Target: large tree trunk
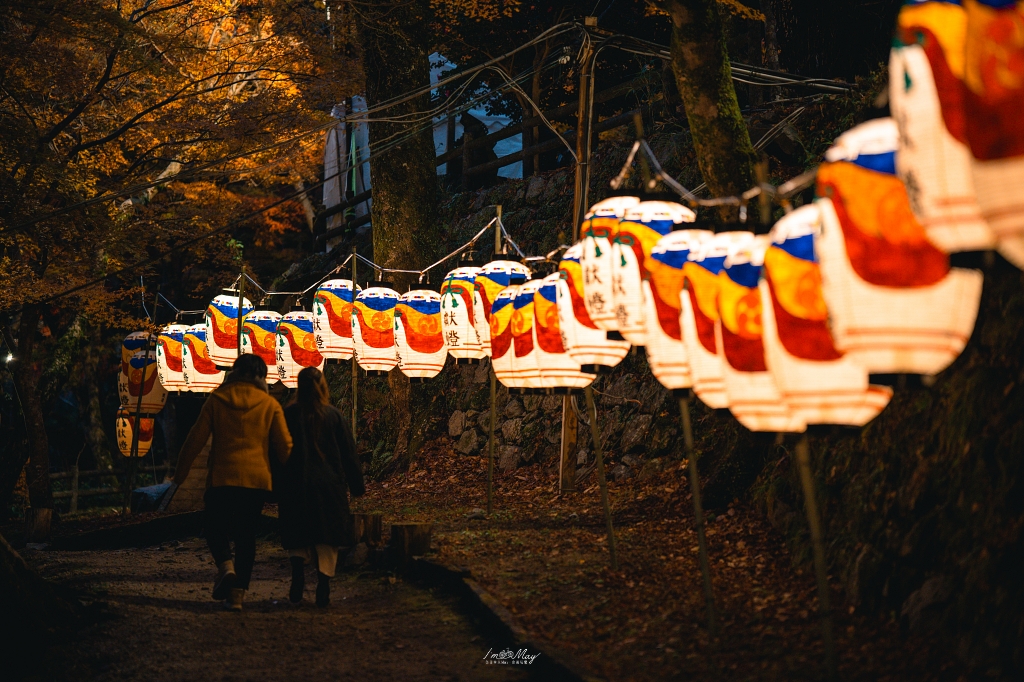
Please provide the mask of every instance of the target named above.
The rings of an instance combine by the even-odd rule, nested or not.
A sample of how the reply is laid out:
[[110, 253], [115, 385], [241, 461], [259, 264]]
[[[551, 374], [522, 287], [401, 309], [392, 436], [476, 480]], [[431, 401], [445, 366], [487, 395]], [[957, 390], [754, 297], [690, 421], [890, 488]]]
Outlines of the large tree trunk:
[[19, 397], [26, 424], [29, 455], [26, 470], [31, 511], [37, 519], [30, 542], [45, 542], [49, 535], [49, 517], [54, 506], [49, 471], [49, 445], [44, 421], [42, 405], [38, 391], [38, 383], [42, 373], [42, 362], [35, 357], [37, 328], [41, 317], [40, 307], [35, 304], [26, 304], [22, 310], [17, 342], [17, 356], [11, 364], [12, 373]]
[[[731, 196], [740, 194], [755, 185], [753, 168], [756, 158], [737, 100], [731, 77], [731, 71], [721, 19], [715, 0], [665, 0], [664, 5], [672, 20], [671, 52], [673, 69], [691, 130], [699, 168], [712, 196]], [[736, 213], [735, 207], [723, 207], [720, 214], [723, 220], [733, 220]]]
[[[411, 124], [371, 122], [369, 126], [371, 155], [381, 154], [370, 159], [371, 185], [373, 190], [372, 213], [373, 256], [376, 263], [388, 268], [415, 269], [428, 264], [427, 259], [437, 249], [435, 235], [436, 225], [437, 180], [432, 132], [429, 121]], [[426, 32], [430, 10], [427, 0], [414, 0], [402, 3], [370, 3], [361, 8], [358, 21], [366, 83], [367, 104], [370, 109], [377, 104], [430, 84], [429, 37]], [[389, 378], [392, 407], [399, 419], [395, 457], [396, 462], [406, 457], [409, 438], [409, 381], [399, 372], [391, 372]], [[393, 118], [429, 110], [429, 96], [425, 94], [387, 109], [379, 115]], [[398, 291], [405, 291], [407, 285], [416, 286], [416, 276], [394, 274], [387, 277]], [[384, 151], [383, 146], [392, 144], [397, 140], [401, 141]], [[417, 126], [423, 129], [413, 133]]]
[[103, 425], [99, 384], [99, 364], [102, 341], [101, 328], [97, 325], [89, 324], [89, 341], [84, 348], [82, 380], [84, 386], [87, 418], [86, 431], [86, 439], [98, 470], [112, 471], [113, 465], [110, 448]]

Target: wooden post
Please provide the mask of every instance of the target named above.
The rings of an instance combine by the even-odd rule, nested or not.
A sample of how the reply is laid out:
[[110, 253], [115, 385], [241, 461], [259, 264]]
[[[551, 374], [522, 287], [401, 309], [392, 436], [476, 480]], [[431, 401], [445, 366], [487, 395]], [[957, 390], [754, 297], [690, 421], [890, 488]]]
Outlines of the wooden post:
[[[492, 360], [490, 364], [490, 422], [488, 452], [487, 491], [487, 515], [493, 514], [493, 482], [494, 454], [496, 423], [496, 402], [497, 382]], [[494, 252], [496, 256], [504, 253], [501, 221], [502, 211], [502, 205], [498, 204], [496, 208]]]
[[689, 406], [689, 396], [679, 398], [679, 407], [682, 423], [685, 450], [688, 461], [691, 494], [693, 503], [698, 541], [699, 559], [704, 587], [709, 633], [713, 635], [717, 634], [717, 623], [713, 589], [710, 572], [705, 531], [705, 523], [702, 505], [697, 460], [698, 456], [694, 446], [693, 434]]
[[421, 556], [429, 550], [431, 537], [432, 523], [405, 522], [392, 524], [391, 528], [390, 545], [393, 553], [393, 557], [398, 564], [406, 564], [412, 557]]
[[[593, 72], [595, 55], [588, 41], [584, 46], [580, 59], [579, 105], [577, 115], [576, 160], [575, 187], [573, 213], [573, 228], [577, 230], [587, 207], [589, 188], [589, 171], [591, 151], [594, 76]], [[597, 17], [585, 17], [585, 26], [597, 26]]]
[[576, 461], [578, 445], [577, 437], [578, 421], [571, 403], [573, 395], [564, 395], [562, 402], [561, 445], [559, 475], [559, 493], [575, 492], [576, 488], [575, 482], [577, 462]]
[[[353, 442], [358, 453], [357, 426], [357, 410], [358, 368], [356, 352], [354, 348], [351, 360], [351, 396], [352, 402], [351, 427]], [[352, 252], [352, 284], [353, 306], [357, 293], [357, 265], [358, 261], [357, 252], [357, 248], [353, 245]]]
[[593, 442], [596, 458], [597, 471], [602, 503], [607, 527], [607, 535], [611, 567], [614, 571], [618, 569], [615, 537], [607, 487], [600, 433], [597, 423], [596, 405], [594, 399], [592, 386], [587, 386], [585, 392]]
[[69, 513], [76, 513], [78, 509], [79, 476], [79, 467], [77, 462], [73, 465], [72, 472], [72, 490]]
[[[450, 109], [446, 113], [446, 145], [445, 149], [446, 153], [450, 152], [454, 149], [455, 145], [456, 121]], [[449, 162], [446, 166], [446, 172], [447, 180], [450, 184], [454, 179], [454, 175], [452, 172], [452, 164]]]
[[379, 546], [382, 542], [382, 514], [378, 513], [354, 513], [352, 516], [352, 525], [351, 540], [354, 545], [362, 542], [372, 546]]
[[472, 140], [472, 136], [464, 125], [464, 130], [462, 140], [462, 174], [461, 183], [463, 192], [469, 189], [470, 176], [467, 171], [471, 168], [472, 162], [471, 163], [472, 153], [470, 147], [470, 143]]
[[[128, 513], [130, 506], [130, 500], [131, 492], [134, 487], [137, 469], [138, 450], [141, 431], [141, 413], [146, 370], [148, 369], [148, 362], [150, 357], [152, 335], [148, 335], [146, 345], [146, 352], [143, 365], [135, 413], [135, 422], [133, 426], [133, 433], [126, 479], [126, 488], [123, 501], [123, 512]], [[153, 317], [149, 320], [155, 324], [157, 308], [159, 301], [159, 286], [157, 286], [154, 301]], [[143, 290], [143, 301], [145, 294]]]
[[833, 632], [833, 623], [824, 549], [822, 529], [810, 464], [808, 439], [806, 433], [800, 436], [795, 448], [796, 459], [805, 500], [805, 509], [811, 537], [819, 601], [818, 607], [825, 653], [827, 674], [830, 680], [838, 680], [838, 671]]
[[238, 305], [236, 321], [236, 360], [241, 354], [242, 343], [241, 343], [243, 327], [243, 309], [245, 281], [246, 276], [244, 263], [241, 268], [240, 273], [238, 292]]

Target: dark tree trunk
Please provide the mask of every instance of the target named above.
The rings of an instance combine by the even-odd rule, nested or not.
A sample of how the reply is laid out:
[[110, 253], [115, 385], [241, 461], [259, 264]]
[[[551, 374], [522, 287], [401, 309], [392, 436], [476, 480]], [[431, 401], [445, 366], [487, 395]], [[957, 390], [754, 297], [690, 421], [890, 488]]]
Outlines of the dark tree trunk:
[[99, 364], [102, 341], [101, 329], [98, 325], [89, 324], [89, 342], [84, 348], [82, 380], [85, 390], [87, 422], [86, 427], [86, 438], [97, 469], [110, 471], [114, 468], [110, 448], [103, 425], [99, 384]]
[[[699, 167], [712, 196], [737, 196], [754, 185], [753, 166], [756, 158], [740, 111], [731, 77], [731, 71], [721, 19], [715, 0], [668, 0], [663, 4], [671, 16], [672, 26], [671, 46], [672, 64], [692, 135]], [[721, 218], [731, 220], [737, 211], [734, 207], [723, 207]]]

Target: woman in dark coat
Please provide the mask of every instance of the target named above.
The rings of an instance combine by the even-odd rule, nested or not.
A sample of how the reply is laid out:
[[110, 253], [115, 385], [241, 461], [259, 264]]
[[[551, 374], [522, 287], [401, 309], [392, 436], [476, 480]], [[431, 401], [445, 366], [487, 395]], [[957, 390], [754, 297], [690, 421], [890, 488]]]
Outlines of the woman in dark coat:
[[317, 368], [305, 368], [298, 374], [297, 399], [283, 411], [294, 440], [292, 454], [273, 486], [278, 496], [282, 546], [290, 552], [293, 575], [290, 596], [292, 603], [301, 602], [304, 586], [304, 565], [316, 556], [318, 567], [317, 606], [329, 605], [330, 579], [334, 575], [339, 546], [343, 544], [350, 519], [348, 495], [359, 496], [365, 492], [362, 474], [351, 433], [341, 412], [330, 404], [329, 388], [323, 375]]

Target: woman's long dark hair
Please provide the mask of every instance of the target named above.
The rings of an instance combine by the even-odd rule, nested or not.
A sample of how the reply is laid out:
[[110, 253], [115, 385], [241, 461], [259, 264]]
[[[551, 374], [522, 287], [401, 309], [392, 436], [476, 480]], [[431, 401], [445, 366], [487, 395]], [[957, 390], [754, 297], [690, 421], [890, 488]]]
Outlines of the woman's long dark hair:
[[323, 453], [319, 447], [318, 442], [330, 402], [330, 396], [329, 387], [322, 372], [314, 367], [307, 367], [299, 372], [297, 379], [297, 396], [296, 401], [301, 411], [301, 417], [305, 432], [305, 437], [309, 439], [306, 447], [310, 447], [323, 457]]

